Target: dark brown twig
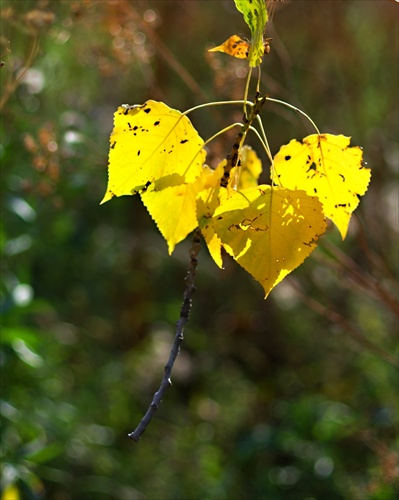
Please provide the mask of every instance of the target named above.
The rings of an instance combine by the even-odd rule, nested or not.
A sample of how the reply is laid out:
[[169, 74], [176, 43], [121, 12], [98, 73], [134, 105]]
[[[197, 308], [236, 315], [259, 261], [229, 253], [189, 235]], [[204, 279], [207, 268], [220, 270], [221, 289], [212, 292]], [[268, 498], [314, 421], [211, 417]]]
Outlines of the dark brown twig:
[[190, 263], [186, 278], [186, 287], [184, 293], [182, 307], [181, 305], [180, 317], [176, 325], [176, 332], [173, 344], [170, 353], [169, 359], [164, 369], [164, 374], [158, 391], [154, 394], [153, 399], [146, 413], [134, 431], [127, 436], [137, 443], [158, 409], [160, 404], [167, 389], [172, 385], [171, 378], [171, 373], [176, 359], [179, 353], [181, 344], [184, 338], [183, 335], [184, 328], [189, 318], [189, 314], [191, 309], [191, 305], [192, 297], [195, 291], [195, 282], [196, 270], [198, 262], [197, 257], [200, 250], [201, 242], [201, 237], [199, 228], [197, 228], [194, 234], [192, 246], [189, 251], [190, 259]]
[[243, 119], [244, 123], [241, 128], [236, 137], [231, 151], [226, 158], [226, 163], [224, 167], [224, 172], [219, 185], [226, 188], [228, 184], [232, 168], [238, 166], [240, 161], [239, 158], [240, 149], [245, 139], [247, 133], [249, 129], [256, 117], [260, 112], [262, 107], [266, 101], [267, 95], [260, 97], [258, 92], [255, 97], [255, 102], [250, 108], [250, 113], [245, 112]]

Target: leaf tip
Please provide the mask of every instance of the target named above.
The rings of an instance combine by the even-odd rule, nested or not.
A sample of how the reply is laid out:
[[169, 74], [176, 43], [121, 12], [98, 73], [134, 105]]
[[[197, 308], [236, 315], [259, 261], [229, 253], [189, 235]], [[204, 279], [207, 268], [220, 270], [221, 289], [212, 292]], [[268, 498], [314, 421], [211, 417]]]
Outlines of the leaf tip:
[[101, 205], [112, 199], [115, 195], [112, 191], [108, 190], [107, 190], [100, 204]]

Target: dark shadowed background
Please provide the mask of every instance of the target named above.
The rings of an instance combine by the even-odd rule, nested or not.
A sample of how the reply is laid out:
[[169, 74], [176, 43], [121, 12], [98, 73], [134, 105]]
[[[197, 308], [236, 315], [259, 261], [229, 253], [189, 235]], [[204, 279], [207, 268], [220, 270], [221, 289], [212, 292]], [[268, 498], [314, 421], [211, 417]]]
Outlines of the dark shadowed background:
[[[206, 50], [235, 34], [249, 37], [249, 31], [232, 0], [116, 1], [1, 1], [1, 168], [2, 172], [1, 287], [2, 330], [1, 334], [2, 500], [35, 499], [140, 499], [391, 500], [397, 495], [397, 391], [398, 149], [398, 3], [386, 0], [287, 0], [275, 3], [268, 32], [273, 48], [263, 63], [262, 91], [304, 109], [324, 132], [352, 135], [352, 144], [363, 146], [365, 160], [372, 171], [372, 182], [352, 222], [345, 242], [332, 226], [316, 252], [264, 301], [262, 288], [232, 260], [220, 271], [203, 248], [199, 257], [197, 288], [181, 354], [174, 369], [173, 387], [138, 445], [127, 438], [144, 413], [159, 383], [174, 334], [184, 288], [190, 237], [168, 257], [167, 247], [138, 197], [122, 197], [100, 206], [107, 182], [107, 157], [114, 110], [122, 103], [136, 104], [154, 98], [182, 111], [202, 102], [243, 98], [246, 62]], [[283, 106], [267, 104], [261, 113], [273, 154], [292, 138], [301, 139], [312, 131], [307, 122]], [[190, 118], [204, 139], [242, 117], [239, 105], [194, 112]], [[227, 134], [209, 148], [209, 163], [213, 165], [231, 149], [232, 136]], [[248, 142], [262, 154], [255, 137]]]

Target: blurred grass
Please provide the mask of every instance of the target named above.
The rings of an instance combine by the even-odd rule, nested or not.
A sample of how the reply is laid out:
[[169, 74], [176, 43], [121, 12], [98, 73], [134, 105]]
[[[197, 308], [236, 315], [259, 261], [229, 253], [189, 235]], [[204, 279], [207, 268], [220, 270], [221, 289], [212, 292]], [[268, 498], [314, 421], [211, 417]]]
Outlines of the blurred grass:
[[[2, 205], [2, 334], [1, 338], [2, 492], [3, 498], [206, 499], [393, 499], [397, 494], [397, 371], [362, 339], [397, 357], [397, 321], [392, 306], [397, 299], [398, 245], [398, 6], [392, 1], [287, 1], [277, 4], [268, 36], [273, 37], [272, 52], [264, 61], [263, 84], [270, 96], [290, 101], [309, 113], [322, 131], [351, 135], [353, 143], [361, 145], [374, 176], [344, 243], [332, 228], [326, 245], [275, 290], [265, 303], [260, 286], [230, 260], [223, 271], [217, 269], [205, 250], [201, 251], [196, 295], [183, 349], [175, 368], [173, 386], [138, 446], [126, 438], [140, 419], [158, 385], [174, 333], [184, 286], [190, 242], [180, 243], [172, 258], [139, 199], [126, 197], [98, 206], [106, 187], [108, 141], [114, 109], [121, 103], [139, 103], [153, 97], [182, 110], [207, 100], [241, 99], [245, 82], [244, 62], [205, 51], [234, 33], [249, 35], [232, 1], [1, 1], [1, 87], [4, 104], [1, 123]], [[309, 130], [297, 115], [271, 104], [264, 110], [264, 120], [273, 152], [293, 137], [302, 138]], [[203, 137], [208, 137], [241, 115], [240, 108], [196, 112], [191, 118]], [[362, 332], [359, 339], [310, 306], [298, 290], [355, 325]], [[211, 164], [229, 151], [231, 137], [225, 137], [209, 151]], [[335, 245], [354, 261], [348, 263], [339, 255]]]

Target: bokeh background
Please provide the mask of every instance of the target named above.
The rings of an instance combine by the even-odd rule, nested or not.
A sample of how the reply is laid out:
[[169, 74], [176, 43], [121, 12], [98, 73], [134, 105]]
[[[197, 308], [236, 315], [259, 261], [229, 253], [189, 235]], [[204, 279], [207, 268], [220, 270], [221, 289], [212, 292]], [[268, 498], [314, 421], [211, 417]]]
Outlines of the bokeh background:
[[[389, 500], [397, 497], [397, 407], [398, 139], [398, 4], [393, 1], [273, 1], [273, 17], [267, 28], [273, 47], [262, 66], [262, 91], [306, 110], [322, 131], [352, 136], [352, 143], [362, 147], [373, 177], [343, 243], [332, 226], [315, 253], [264, 301], [261, 286], [228, 258], [224, 270], [218, 270], [204, 247], [200, 253], [196, 292], [182, 350], [173, 372], [173, 386], [139, 444], [126, 438], [140, 420], [160, 382], [178, 319], [191, 241], [180, 243], [172, 256], [138, 197], [122, 197], [100, 206], [107, 182], [107, 158], [113, 113], [118, 105], [141, 103], [152, 97], [180, 110], [208, 101], [243, 98], [246, 62], [206, 51], [233, 34], [250, 35], [232, 0], [1, 1], [1, 179], [2, 207], [1, 248], [1, 335], [2, 499], [109, 499], [122, 500], [145, 499]], [[299, 115], [281, 106], [267, 104], [261, 113], [273, 153], [292, 138], [300, 139], [313, 131]], [[204, 139], [241, 117], [241, 108], [233, 105], [198, 111], [190, 117]], [[209, 163], [214, 166], [230, 149], [232, 137], [228, 133], [209, 148]], [[255, 137], [248, 140], [263, 155]]]

